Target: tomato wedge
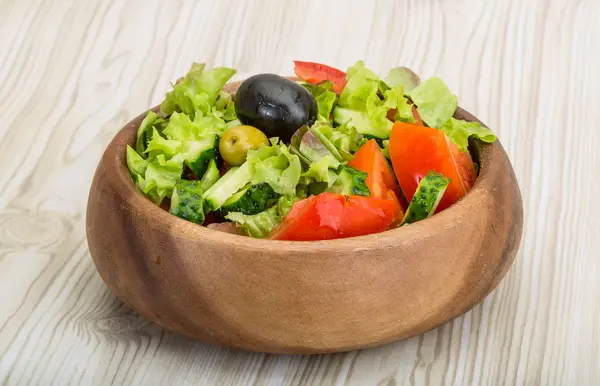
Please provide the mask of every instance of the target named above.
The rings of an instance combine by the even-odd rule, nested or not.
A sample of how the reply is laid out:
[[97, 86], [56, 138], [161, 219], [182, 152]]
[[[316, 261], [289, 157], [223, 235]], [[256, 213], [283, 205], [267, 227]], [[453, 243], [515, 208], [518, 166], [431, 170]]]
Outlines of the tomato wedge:
[[344, 72], [332, 67], [322, 64], [312, 62], [294, 61], [295, 64], [294, 71], [299, 78], [311, 84], [316, 84], [328, 80], [332, 82], [334, 90], [337, 94], [341, 93], [346, 84], [346, 75]]
[[380, 232], [388, 230], [397, 218], [400, 208], [395, 200], [358, 196], [348, 196], [332, 193], [322, 193], [317, 196], [313, 196], [295, 203], [291, 210], [281, 223], [272, 233], [269, 238], [279, 240], [312, 241], [351, 237]]
[[393, 127], [390, 138], [390, 153], [395, 173], [401, 188], [407, 200], [411, 200], [421, 179], [431, 170], [442, 174], [452, 180], [438, 206], [437, 212], [449, 207], [463, 197], [475, 182], [476, 174], [472, 159], [469, 153], [461, 151], [454, 143], [449, 140], [443, 131], [433, 128], [400, 122], [396, 122]]
[[354, 158], [348, 163], [349, 166], [367, 173], [368, 177], [366, 183], [370, 190], [372, 197], [381, 198], [386, 198], [388, 189], [393, 191], [400, 198], [398, 184], [393, 172], [375, 139], [371, 139], [366, 143], [354, 154]]

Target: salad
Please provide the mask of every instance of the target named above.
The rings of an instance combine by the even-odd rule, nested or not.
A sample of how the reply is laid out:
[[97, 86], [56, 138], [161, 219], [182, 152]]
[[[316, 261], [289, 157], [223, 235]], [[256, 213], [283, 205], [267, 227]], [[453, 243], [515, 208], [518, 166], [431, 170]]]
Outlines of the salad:
[[204, 64], [194, 63], [186, 75], [171, 87], [157, 113], [150, 111], [139, 127], [135, 144], [127, 147], [127, 165], [134, 183], [145, 196], [174, 215], [196, 224], [253, 237], [280, 240], [320, 240], [350, 237], [380, 232], [425, 219], [454, 204], [466, 194], [476, 181], [478, 168], [469, 152], [469, 139], [492, 143], [497, 137], [480, 123], [454, 119], [459, 100], [439, 78], [433, 77], [423, 82], [410, 70], [404, 67], [392, 68], [385, 78], [381, 78], [359, 61], [343, 72], [323, 64], [295, 61], [297, 81], [271, 74], [255, 75], [242, 82], [234, 96], [222, 88], [237, 71], [224, 67], [207, 69]]

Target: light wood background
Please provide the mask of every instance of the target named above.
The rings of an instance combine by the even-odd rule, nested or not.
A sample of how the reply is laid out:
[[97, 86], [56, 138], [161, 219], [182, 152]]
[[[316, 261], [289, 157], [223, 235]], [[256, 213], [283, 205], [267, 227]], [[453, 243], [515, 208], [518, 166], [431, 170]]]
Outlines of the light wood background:
[[[595, 201], [600, 195], [600, 95], [600, 0], [499, 0], [281, 1], [37, 0], [0, 0], [0, 382], [9, 385], [41, 384], [148, 385], [190, 384], [459, 385], [600, 385], [600, 207]], [[525, 232], [519, 255], [508, 276], [486, 300], [464, 316], [422, 336], [373, 349], [326, 356], [279, 356], [236, 352], [182, 339], [140, 318], [111, 295], [94, 269], [85, 240], [85, 208], [92, 175], [104, 148], [121, 125], [161, 99], [170, 82], [185, 73], [192, 61], [205, 61], [209, 66], [226, 65], [239, 69], [238, 78], [259, 72], [292, 73], [292, 59], [321, 61], [344, 69], [360, 58], [381, 75], [395, 65], [408, 65], [424, 77], [439, 74], [459, 96], [461, 105], [477, 115], [498, 133], [515, 167], [525, 202]]]

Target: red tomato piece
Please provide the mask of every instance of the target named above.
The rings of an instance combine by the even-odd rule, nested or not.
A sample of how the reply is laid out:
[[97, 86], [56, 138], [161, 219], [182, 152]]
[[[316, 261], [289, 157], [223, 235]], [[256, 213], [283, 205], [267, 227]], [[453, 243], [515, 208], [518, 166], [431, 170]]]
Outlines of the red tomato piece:
[[294, 71], [299, 78], [311, 84], [316, 84], [328, 80], [332, 82], [334, 90], [337, 94], [341, 93], [346, 84], [346, 75], [344, 72], [332, 67], [319, 63], [298, 61], [294, 61], [295, 66]]
[[386, 198], [388, 189], [391, 190], [399, 197], [399, 187], [393, 172], [375, 139], [371, 139], [366, 143], [354, 154], [354, 158], [348, 163], [349, 166], [362, 171], [368, 174], [366, 183], [370, 190], [372, 197], [381, 198]]
[[313, 196], [295, 203], [288, 214], [270, 236], [271, 239], [282, 240], [310, 241], [352, 237], [385, 231], [390, 228], [397, 218], [400, 208], [394, 199], [377, 199], [372, 197], [354, 196], [347, 196], [331, 193], [322, 193], [317, 196]]
[[396, 122], [393, 127], [390, 138], [390, 153], [395, 173], [401, 188], [407, 200], [411, 200], [421, 179], [431, 170], [442, 174], [451, 179], [450, 183], [438, 207], [438, 212], [452, 205], [465, 195], [472, 186], [476, 178], [473, 162], [469, 153], [460, 151], [446, 136], [442, 130], [411, 124]]

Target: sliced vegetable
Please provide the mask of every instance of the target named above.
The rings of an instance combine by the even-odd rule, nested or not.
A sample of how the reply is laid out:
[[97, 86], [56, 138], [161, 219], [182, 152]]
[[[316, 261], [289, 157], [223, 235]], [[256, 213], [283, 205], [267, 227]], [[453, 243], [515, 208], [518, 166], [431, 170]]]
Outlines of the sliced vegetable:
[[229, 198], [223, 205], [221, 209], [227, 212], [240, 212], [246, 215], [253, 215], [263, 211], [275, 200], [280, 196], [266, 183], [256, 185], [249, 185], [244, 188]]
[[298, 156], [290, 153], [289, 148], [283, 144], [279, 144], [271, 147], [262, 146], [258, 149], [249, 151], [247, 163], [252, 163], [254, 166], [254, 174], [252, 178], [252, 184], [268, 183], [276, 193], [283, 195], [291, 195], [295, 194], [302, 170], [301, 164]]
[[190, 168], [197, 178], [201, 178], [205, 173], [209, 164], [213, 159], [216, 163], [219, 158], [218, 146], [219, 140], [217, 135], [213, 134], [200, 139], [201, 140], [185, 141], [183, 147], [183, 153], [186, 161], [186, 165]]
[[147, 145], [152, 138], [154, 128], [160, 133], [164, 128], [167, 122], [157, 114], [150, 110], [140, 125], [137, 132], [135, 149], [137, 153], [143, 156], [145, 153]]
[[340, 165], [339, 161], [315, 134], [311, 131], [306, 131], [301, 140], [298, 149], [300, 154], [308, 160], [307, 167], [311, 164], [319, 161], [324, 158], [329, 157], [336, 161], [330, 161], [331, 167], [335, 169]]
[[180, 153], [167, 161], [163, 154], [160, 154], [149, 163], [146, 169], [144, 177], [139, 176], [137, 182], [143, 193], [150, 197], [159, 206], [164, 198], [170, 196], [176, 183], [180, 180], [183, 172], [183, 157]]
[[341, 170], [334, 185], [328, 189], [329, 192], [341, 194], [350, 196], [351, 195], [370, 196], [370, 191], [366, 183], [366, 180], [369, 174], [349, 166], [342, 166]]
[[182, 112], [193, 119], [199, 110], [204, 116], [209, 114], [218, 97], [223, 86], [236, 72], [234, 69], [223, 67], [218, 67], [205, 72], [205, 63], [194, 63], [182, 81], [172, 86], [173, 90], [167, 93], [165, 99], [161, 105], [161, 115], [168, 116], [175, 112]]
[[294, 61], [294, 73], [301, 79], [312, 84], [318, 84], [324, 81], [329, 81], [332, 83], [334, 91], [338, 94], [343, 90], [346, 83], [346, 74], [338, 69], [322, 64], [312, 62]]
[[384, 231], [390, 228], [395, 220], [400, 209], [394, 200], [379, 199], [371, 197], [353, 196], [331, 193], [323, 193], [317, 196], [312, 196], [295, 204], [292, 209], [270, 236], [271, 239], [282, 240], [312, 241], [359, 236]]
[[245, 215], [240, 212], [232, 212], [226, 215], [226, 219], [230, 220], [239, 225], [240, 229], [243, 233], [252, 237], [261, 238], [266, 237], [275, 228], [279, 225], [281, 220], [290, 210], [293, 204], [301, 198], [296, 196], [281, 196], [275, 205], [265, 211], [252, 215]]
[[[332, 112], [334, 122], [355, 127], [362, 135], [383, 140], [388, 138], [393, 123], [388, 117], [389, 111], [395, 109], [403, 97], [403, 86], [399, 82], [395, 87], [390, 88], [382, 82], [372, 71], [365, 68], [363, 62], [359, 61], [348, 70], [348, 82], [341, 95], [338, 104]], [[380, 96], [379, 91], [383, 96], [383, 100]]]
[[451, 141], [458, 146], [458, 148], [464, 152], [468, 152], [469, 138], [474, 137], [486, 143], [492, 143], [497, 139], [493, 132], [487, 128], [483, 126], [478, 122], [469, 122], [462, 120], [458, 120], [454, 118], [450, 118], [445, 124], [440, 127], [446, 134]]
[[195, 119], [192, 121], [189, 116], [182, 113], [175, 112], [170, 116], [169, 121], [164, 133], [168, 138], [184, 142], [190, 140], [196, 140], [209, 135], [221, 135], [227, 129], [227, 125], [222, 119], [212, 115], [202, 116], [201, 114], [197, 114]]
[[366, 68], [363, 61], [359, 61], [349, 68], [346, 77], [347, 83], [340, 95], [339, 104], [341, 106], [360, 111], [364, 111], [366, 106], [367, 100], [370, 95], [376, 94], [379, 88], [379, 77], [372, 71]]
[[409, 92], [420, 84], [420, 79], [413, 71], [406, 67], [397, 67], [389, 70], [388, 74], [384, 81], [386, 85], [390, 88], [394, 88], [398, 86], [398, 85], [402, 85], [405, 92]]
[[453, 116], [456, 110], [458, 103], [458, 97], [452, 93], [442, 80], [437, 77], [432, 77], [427, 80], [406, 94], [413, 101], [422, 120], [430, 127], [439, 128]]
[[472, 160], [468, 152], [463, 152], [450, 141], [442, 130], [400, 122], [396, 122], [392, 130], [390, 141], [390, 153], [395, 174], [402, 190], [408, 201], [412, 200], [419, 182], [430, 170], [442, 174], [451, 180], [446, 191], [439, 204], [437, 211], [443, 210], [462, 198], [474, 183], [476, 176]]
[[430, 171], [420, 182], [414, 195], [408, 207], [402, 222], [404, 224], [410, 224], [427, 218], [434, 214], [451, 180], [441, 174]]
[[203, 194], [206, 204], [206, 206], [209, 211], [213, 211], [219, 209], [227, 200], [250, 182], [253, 175], [253, 163], [247, 162], [239, 167], [233, 167], [210, 188]]
[[197, 224], [203, 224], [205, 218], [203, 210], [203, 200], [202, 195], [203, 191], [200, 181], [195, 181], [181, 180], [176, 183], [171, 197], [170, 210], [171, 213], [181, 218]]
[[354, 158], [347, 164], [350, 166], [368, 174], [366, 182], [372, 196], [378, 198], [386, 198], [388, 190], [392, 190], [399, 198], [399, 188], [393, 173], [380, 148], [375, 140], [369, 140], [354, 154]]
[[221, 137], [219, 143], [219, 150], [224, 161], [233, 166], [238, 166], [242, 164], [246, 161], [248, 151], [256, 149], [262, 144], [269, 146], [270, 144], [269, 140], [263, 132], [254, 127], [245, 125], [240, 125], [228, 129]]
[[333, 129], [330, 125], [326, 124], [317, 124], [310, 128], [310, 132], [314, 134], [323, 145], [329, 152], [331, 156], [339, 161], [343, 161], [344, 159], [330, 139], [332, 137]]
[[206, 191], [215, 184], [220, 177], [220, 172], [215, 159], [211, 159], [209, 163], [206, 171], [202, 177], [200, 181], [203, 192]]
[[144, 175], [148, 165], [149, 161], [141, 157], [131, 146], [127, 145], [126, 156], [128, 168], [132, 176], [137, 175]]
[[337, 123], [355, 127], [357, 131], [363, 135], [373, 138], [380, 138], [384, 139], [389, 137], [389, 128], [391, 128], [392, 123], [390, 121], [389, 127], [385, 127], [381, 128], [376, 126], [372, 126], [366, 111], [359, 111], [337, 106], [333, 112], [333, 120]]
[[324, 183], [327, 187], [331, 187], [337, 179], [338, 175], [333, 169], [337, 168], [340, 165], [338, 161], [330, 155], [328, 155], [316, 162], [311, 163], [307, 171], [301, 175], [301, 180], [304, 185], [307, 185], [316, 182]]
[[304, 86], [314, 97], [318, 107], [318, 120], [324, 122], [330, 122], [330, 116], [333, 108], [337, 100], [337, 95], [333, 91], [329, 91], [334, 88], [333, 87], [330, 81], [325, 81], [327, 82], [315, 85], [308, 84], [304, 84]]

